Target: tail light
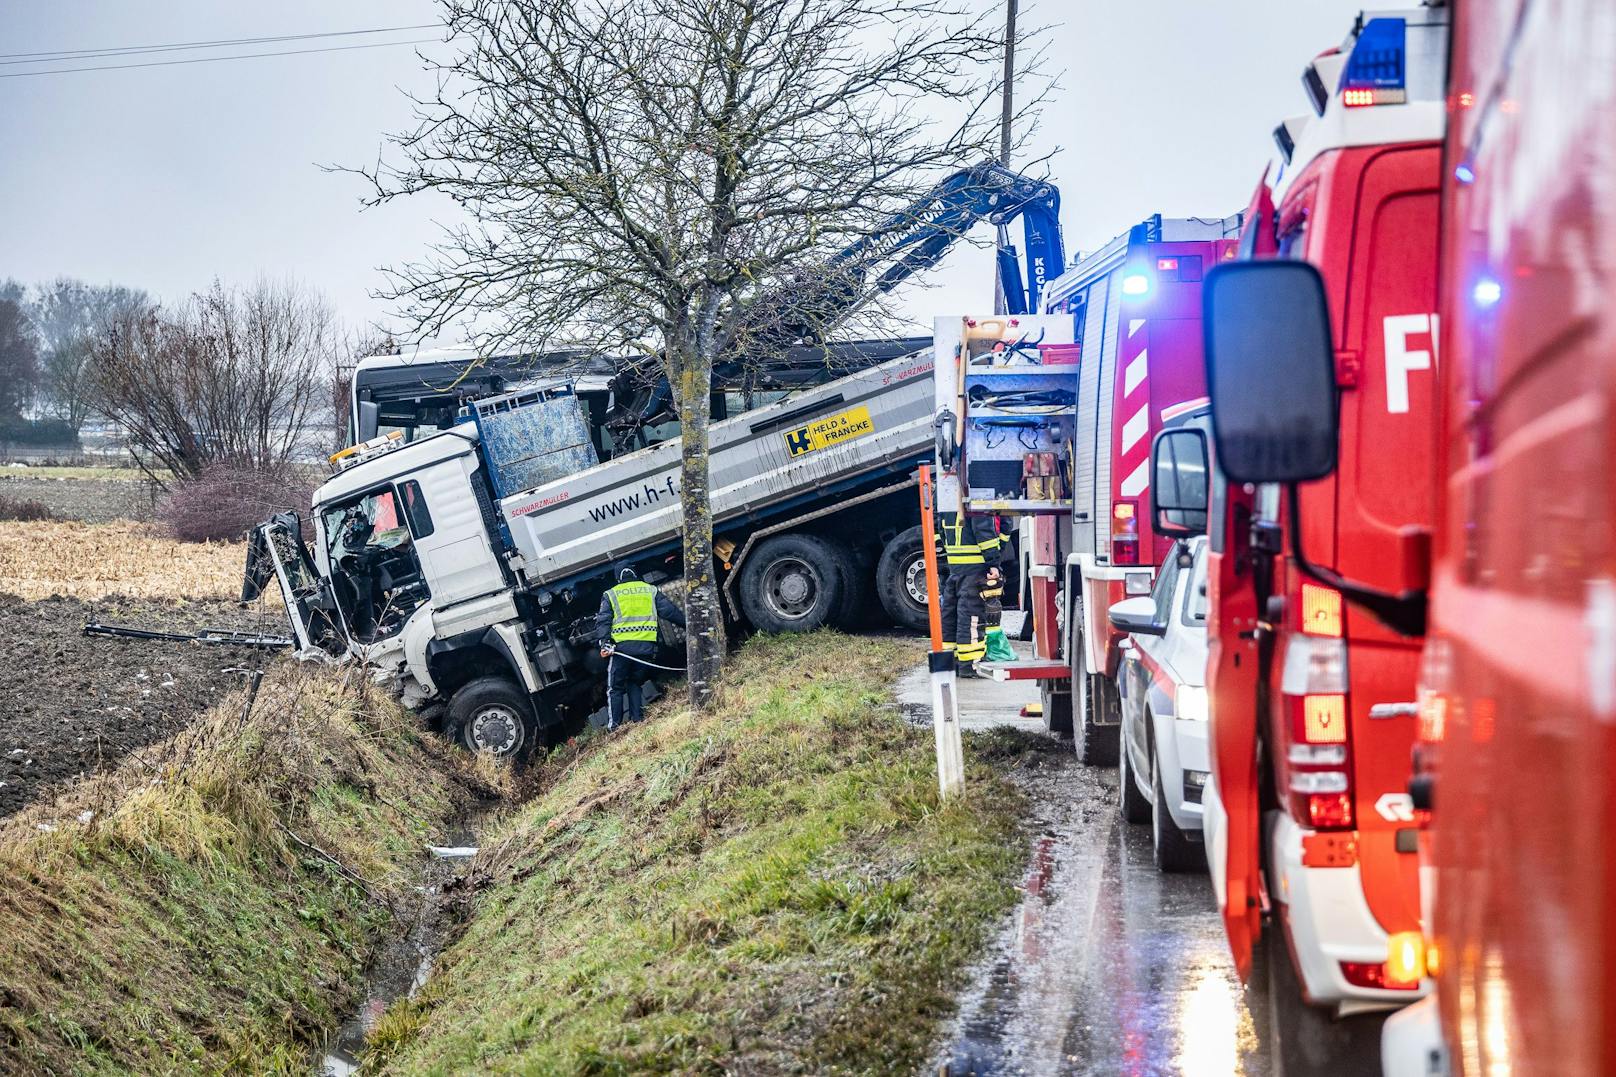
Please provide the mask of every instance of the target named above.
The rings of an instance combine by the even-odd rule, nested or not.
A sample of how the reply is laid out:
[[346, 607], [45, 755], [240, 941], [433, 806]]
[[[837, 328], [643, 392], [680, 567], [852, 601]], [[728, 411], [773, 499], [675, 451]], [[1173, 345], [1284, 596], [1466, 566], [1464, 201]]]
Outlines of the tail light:
[[1304, 582], [1299, 598], [1296, 630], [1288, 640], [1282, 679], [1282, 688], [1289, 740], [1286, 756], [1289, 807], [1294, 819], [1315, 830], [1346, 830], [1355, 826], [1350, 759], [1347, 658], [1342, 597], [1336, 590]]
[[1136, 502], [1131, 500], [1119, 500], [1112, 505], [1111, 536], [1111, 563], [1126, 565], [1139, 564], [1140, 537]]
[[1385, 963], [1342, 961], [1339, 964], [1344, 978], [1350, 983], [1359, 987], [1382, 990], [1416, 990], [1419, 986], [1419, 981], [1405, 982], [1394, 979]]

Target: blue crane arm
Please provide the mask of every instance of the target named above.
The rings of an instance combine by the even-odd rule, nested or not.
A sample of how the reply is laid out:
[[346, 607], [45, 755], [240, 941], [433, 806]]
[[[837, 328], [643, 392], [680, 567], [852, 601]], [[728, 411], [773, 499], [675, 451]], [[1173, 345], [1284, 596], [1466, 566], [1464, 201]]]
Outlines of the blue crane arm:
[[765, 304], [773, 310], [774, 324], [763, 331], [766, 336], [789, 339], [815, 339], [874, 295], [887, 292], [916, 273], [936, 265], [965, 232], [982, 220], [1000, 226], [1022, 218], [1029, 273], [1025, 285], [1014, 248], [999, 251], [999, 271], [1011, 313], [1023, 313], [1036, 308], [1044, 283], [1064, 270], [1064, 254], [1059, 223], [1059, 190], [1051, 183], [1022, 176], [990, 160], [948, 176], [912, 205], [886, 219], [861, 238], [830, 257], [818, 275], [805, 279], [777, 304]]
[[1022, 217], [1028, 262], [1030, 294], [1023, 288], [1018, 267], [1013, 285], [1006, 287], [1007, 298], [1034, 306], [1046, 280], [1064, 270], [1064, 255], [1059, 222], [1059, 190], [1050, 182], [1030, 179], [990, 161], [948, 176], [912, 206], [892, 216], [873, 231], [831, 258], [830, 265], [855, 267], [864, 272], [889, 259], [896, 259], [867, 284], [868, 290], [885, 293], [915, 273], [934, 266], [964, 233], [980, 220], [1000, 226]]

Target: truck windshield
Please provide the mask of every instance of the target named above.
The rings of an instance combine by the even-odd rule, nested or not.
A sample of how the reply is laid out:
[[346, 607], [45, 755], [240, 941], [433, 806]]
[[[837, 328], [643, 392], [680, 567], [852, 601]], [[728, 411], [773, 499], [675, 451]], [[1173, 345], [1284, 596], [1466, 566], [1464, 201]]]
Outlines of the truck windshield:
[[[365, 644], [394, 634], [428, 595], [409, 528], [409, 519], [426, 520], [425, 504], [401, 506], [397, 492], [389, 485], [326, 509], [322, 515], [326, 549], [339, 606], [353, 638]], [[416, 500], [421, 497], [418, 486], [410, 492]]]

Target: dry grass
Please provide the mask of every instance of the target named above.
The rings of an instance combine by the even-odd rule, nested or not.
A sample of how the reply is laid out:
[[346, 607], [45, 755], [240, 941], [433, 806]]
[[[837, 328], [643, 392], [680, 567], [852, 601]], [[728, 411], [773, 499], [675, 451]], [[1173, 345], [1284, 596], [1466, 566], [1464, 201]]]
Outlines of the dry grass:
[[0, 523], [0, 590], [31, 600], [60, 595], [92, 600], [114, 595], [136, 598], [180, 600], [206, 598], [234, 599], [239, 596], [245, 556], [244, 543], [185, 543], [161, 536], [148, 526], [123, 522], [101, 524], [55, 521], [51, 522]]

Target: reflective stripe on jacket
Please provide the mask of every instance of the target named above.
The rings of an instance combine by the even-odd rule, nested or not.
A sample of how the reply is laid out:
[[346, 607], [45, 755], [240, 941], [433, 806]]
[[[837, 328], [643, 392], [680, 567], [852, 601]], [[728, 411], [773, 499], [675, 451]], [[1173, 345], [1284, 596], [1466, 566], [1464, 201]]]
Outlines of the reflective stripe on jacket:
[[654, 641], [658, 638], [658, 620], [656, 610], [657, 590], [643, 581], [631, 580], [616, 585], [608, 590], [606, 596], [611, 606], [612, 616], [610, 635], [613, 642]]
[[990, 529], [993, 524], [960, 514], [950, 514], [940, 522], [942, 549], [947, 566], [970, 566], [1000, 563], [1003, 549], [1008, 545], [1007, 536]]

